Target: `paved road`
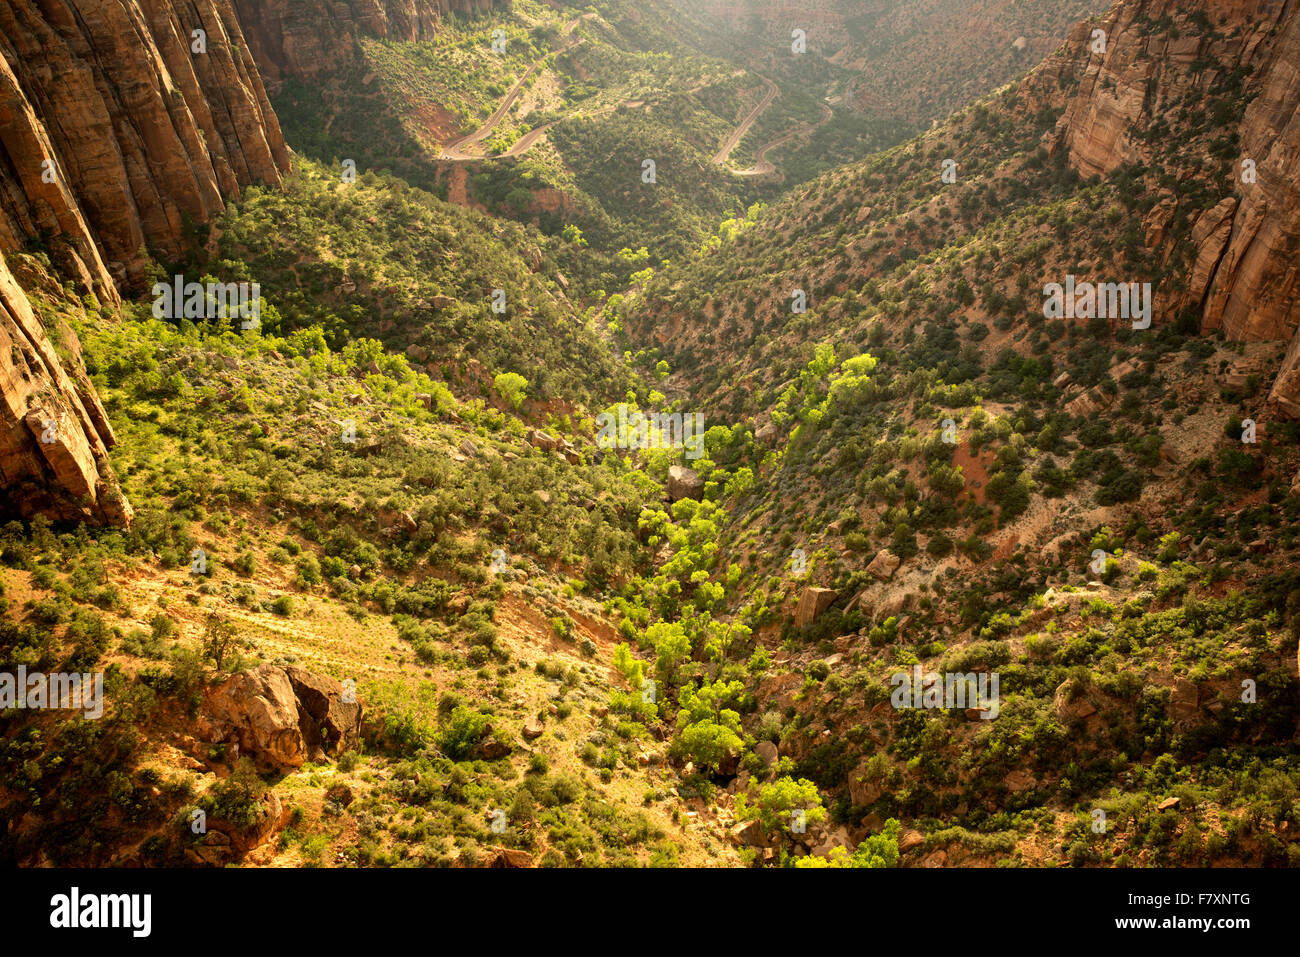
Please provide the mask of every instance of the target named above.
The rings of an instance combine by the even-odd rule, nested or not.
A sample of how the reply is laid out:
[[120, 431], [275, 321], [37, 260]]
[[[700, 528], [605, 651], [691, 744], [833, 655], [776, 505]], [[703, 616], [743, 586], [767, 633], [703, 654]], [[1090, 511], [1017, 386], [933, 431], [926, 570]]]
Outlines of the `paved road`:
[[[537, 61], [512, 88], [497, 109], [482, 127], [470, 134], [444, 146], [439, 158], [443, 161], [465, 163], [523, 155], [536, 145], [559, 120], [537, 127], [518, 139], [509, 149], [495, 156], [469, 151], [480, 147], [483, 141], [490, 137], [513, 106], [528, 81], [539, 72], [544, 61]], [[801, 135], [810, 134], [832, 118], [833, 111], [823, 102], [821, 120], [815, 124], [801, 126], [764, 145], [756, 152], [756, 165], [746, 170], [729, 170], [734, 176], [755, 177], [775, 173], [775, 166], [766, 158], [768, 153]], [[779, 87], [768, 78], [759, 76], [768, 89], [764, 98], [732, 132], [712, 159], [714, 165], [725, 166], [730, 156], [761, 115], [768, 109], [779, 93]], [[587, 13], [566, 24], [568, 41], [554, 52], [563, 53], [579, 44], [582, 40], [573, 36], [578, 23], [595, 15]], [[612, 112], [616, 107], [608, 107], [589, 113], [578, 111], [566, 117], [597, 116]]]

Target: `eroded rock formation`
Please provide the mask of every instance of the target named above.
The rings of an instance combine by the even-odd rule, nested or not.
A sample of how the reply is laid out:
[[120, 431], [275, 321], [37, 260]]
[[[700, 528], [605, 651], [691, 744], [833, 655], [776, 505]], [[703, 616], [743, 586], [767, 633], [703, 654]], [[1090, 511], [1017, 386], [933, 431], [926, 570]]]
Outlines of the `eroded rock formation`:
[[206, 222], [250, 182], [278, 183], [289, 167], [288, 152], [234, 12], [227, 0], [47, 0], [8, 0], [0, 6], [0, 251], [17, 249], [39, 235], [49, 242], [59, 267], [103, 294], [113, 282], [142, 280], [146, 247], [174, 257], [182, 251], [187, 221]]
[[[0, 255], [35, 247], [47, 252], [63, 278], [107, 303], [117, 303], [122, 287], [142, 284], [149, 252], [179, 259], [191, 224], [209, 221], [249, 183], [278, 184], [290, 165], [289, 154], [230, 0], [6, 0], [0, 4]], [[11, 272], [5, 268], [0, 276], [0, 478], [4, 512], [128, 525], [132, 513], [109, 469], [106, 451], [113, 443], [112, 430], [78, 360], [65, 369]], [[75, 356], [79, 346], [70, 331], [61, 340]]]
[[335, 757], [359, 744], [363, 712], [360, 700], [348, 695], [339, 681], [294, 667], [285, 668], [267, 664], [235, 675], [207, 693], [200, 713], [199, 732], [207, 741], [225, 742], [233, 748], [227, 757], [248, 756], [262, 769], [281, 771], [302, 766], [305, 761]]
[[[1190, 270], [1186, 286], [1169, 305], [1169, 311], [1196, 310], [1203, 333], [1222, 329], [1232, 340], [1290, 340], [1289, 352], [1270, 396], [1286, 413], [1300, 416], [1300, 268], [1300, 170], [1292, 160], [1300, 146], [1300, 19], [1291, 0], [1244, 0], [1186, 3], [1169, 0], [1132, 0], [1116, 5], [1101, 21], [1077, 25], [1065, 47], [1071, 52], [1063, 69], [1081, 76], [1078, 92], [1070, 99], [1057, 130], [1055, 148], [1067, 150], [1070, 164], [1082, 175], [1107, 174], [1126, 162], [1162, 168], [1167, 158], [1157, 154], [1161, 138], [1148, 139], [1145, 134], [1164, 115], [1190, 100], [1204, 104], [1228, 87], [1235, 73], [1243, 78], [1237, 111], [1212, 117], [1216, 133], [1238, 135], [1225, 197], [1209, 208], [1192, 212]], [[1191, 15], [1201, 22], [1174, 35], [1150, 24]], [[1105, 53], [1094, 51], [1094, 30], [1105, 31]], [[1152, 222], [1151, 238], [1163, 243], [1163, 222]], [[1171, 212], [1166, 205], [1157, 217], [1167, 222]]]
[[356, 40], [362, 36], [399, 41], [431, 40], [442, 17], [448, 14], [480, 14], [505, 4], [504, 0], [345, 0], [328, 3], [303, 3], [292, 0], [234, 0], [250, 47], [265, 78], [274, 82], [287, 76], [304, 81], [334, 70], [352, 58]]
[[108, 460], [108, 449], [116, 442], [106, 414], [82, 367], [76, 335], [65, 324], [57, 331], [66, 353], [61, 357], [7, 265], [0, 256], [0, 491], [0, 515], [28, 517], [35, 515], [128, 527], [133, 517]]

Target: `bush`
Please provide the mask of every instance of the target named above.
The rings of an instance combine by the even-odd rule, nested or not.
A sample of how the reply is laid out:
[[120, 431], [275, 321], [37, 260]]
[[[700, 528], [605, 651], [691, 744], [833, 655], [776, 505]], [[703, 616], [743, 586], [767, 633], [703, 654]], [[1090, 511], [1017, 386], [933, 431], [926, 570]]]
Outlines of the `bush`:
[[490, 717], [464, 705], [456, 705], [446, 719], [438, 739], [440, 750], [453, 760], [459, 761], [468, 758], [486, 735], [490, 725]]

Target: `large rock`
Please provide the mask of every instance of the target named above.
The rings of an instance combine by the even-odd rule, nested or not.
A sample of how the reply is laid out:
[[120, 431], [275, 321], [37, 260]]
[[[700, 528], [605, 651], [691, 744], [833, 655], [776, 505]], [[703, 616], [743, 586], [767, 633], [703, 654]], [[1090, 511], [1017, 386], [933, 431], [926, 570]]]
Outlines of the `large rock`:
[[1199, 690], [1195, 683], [1185, 678], [1179, 677], [1174, 679], [1171, 691], [1170, 708], [1170, 714], [1176, 727], [1184, 727], [1196, 722], [1200, 716], [1199, 701]]
[[815, 587], [806, 587], [803, 591], [796, 609], [795, 622], [796, 627], [806, 627], [814, 623], [830, 606], [836, 598], [836, 592], [830, 589]]
[[704, 481], [694, 470], [679, 465], [675, 465], [669, 468], [667, 479], [667, 491], [670, 501], [676, 501], [687, 498], [699, 500], [703, 497]]
[[[45, 235], [54, 260], [66, 275], [109, 299], [115, 282], [145, 283], [146, 247], [176, 261], [191, 249], [188, 223], [206, 223], [222, 211], [227, 198], [239, 196], [243, 186], [259, 182], [278, 185], [290, 166], [289, 153], [234, 10], [226, 0], [13, 0], [0, 6], [0, 193], [0, 252], [20, 248], [30, 236]], [[207, 31], [207, 52], [191, 52], [192, 30]], [[53, 160], [54, 182], [46, 174], [45, 160]]]
[[321, 760], [359, 745], [363, 709], [360, 701], [346, 702], [343, 685], [335, 680], [300, 669], [266, 665], [233, 675], [220, 685], [208, 690], [201, 708], [198, 731], [208, 741], [223, 741], [237, 746], [238, 754], [251, 757], [262, 770], [281, 771], [299, 767], [307, 760]]
[[[1300, 148], [1300, 36], [1300, 17], [1281, 15], [1274, 5], [1258, 0], [1225, 5], [1196, 3], [1220, 19], [1216, 31], [1185, 31], [1175, 39], [1169, 29], [1150, 29], [1153, 22], [1183, 14], [1185, 5], [1175, 0], [1116, 3], [1099, 22], [1079, 23], [1059, 53], [1028, 81], [1029, 94], [1051, 98], [1051, 88], [1064, 77], [1078, 80], [1077, 91], [1069, 99], [1054, 136], [1053, 151], [1064, 150], [1072, 167], [1084, 177], [1109, 174], [1123, 164], [1159, 166], [1166, 156], [1164, 140], [1146, 135], [1155, 119], [1168, 113], [1174, 103], [1236, 73], [1243, 75], [1242, 108], [1219, 132], [1239, 139], [1232, 156], [1231, 194], [1195, 218], [1190, 238], [1191, 264], [1185, 281], [1169, 283], [1156, 290], [1158, 314], [1171, 317], [1186, 308], [1198, 315], [1204, 333], [1222, 329], [1232, 341], [1291, 341], [1291, 346], [1269, 398], [1291, 416], [1300, 416], [1300, 292], [1294, 253], [1300, 245], [1300, 168], [1292, 161]], [[1168, 262], [1175, 244], [1189, 241], [1177, 229], [1147, 229], [1155, 262]], [[1104, 55], [1090, 52], [1091, 30], [1104, 29], [1108, 44]], [[1255, 182], [1243, 182], [1241, 162], [1248, 159], [1255, 165]]]
[[285, 670], [299, 704], [300, 727], [309, 753], [321, 752], [335, 758], [346, 751], [359, 749], [363, 709], [355, 694], [348, 694], [342, 684], [335, 679], [295, 667], [286, 667]]
[[866, 569], [868, 573], [882, 581], [890, 581], [901, 563], [901, 559], [887, 550], [880, 550]]
[[22, 517], [42, 514], [52, 518], [128, 527], [133, 515], [109, 462], [108, 450], [116, 441], [105, 412], [81, 364], [79, 344], [71, 328], [64, 326], [59, 331], [66, 347], [67, 363], [59, 356], [26, 295], [0, 256], [0, 492], [0, 513]]
[[558, 450], [561, 445], [560, 439], [544, 431], [534, 429], [529, 432], [528, 437], [528, 441], [534, 447], [546, 451], [551, 451]]
[[1054, 695], [1054, 708], [1057, 719], [1063, 725], [1068, 725], [1074, 722], [1086, 719], [1097, 713], [1097, 707], [1084, 693], [1076, 696], [1073, 690], [1074, 686], [1072, 679], [1067, 679], [1058, 686]]

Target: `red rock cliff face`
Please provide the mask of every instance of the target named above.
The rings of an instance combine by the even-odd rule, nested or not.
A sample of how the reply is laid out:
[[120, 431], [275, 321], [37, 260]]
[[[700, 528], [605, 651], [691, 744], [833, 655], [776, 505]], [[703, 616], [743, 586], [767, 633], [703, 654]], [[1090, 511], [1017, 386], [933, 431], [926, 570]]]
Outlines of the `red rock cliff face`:
[[[44, 236], [61, 270], [111, 299], [113, 283], [142, 282], [145, 246], [170, 257], [181, 252], [186, 221], [206, 222], [248, 183], [278, 183], [289, 167], [289, 153], [229, 0], [4, 0], [0, 3], [0, 251], [22, 248], [32, 237]], [[193, 30], [206, 30], [206, 52], [193, 52]]]
[[61, 361], [24, 292], [0, 256], [0, 515], [28, 517], [37, 514], [98, 524], [130, 526], [133, 511], [123, 495], [108, 460], [108, 450], [115, 441], [111, 426], [81, 363], [78, 343], [70, 327], [59, 330], [71, 358]]
[[[131, 513], [107, 460], [114, 434], [81, 364], [77, 339], [68, 328], [60, 329], [66, 359], [61, 360], [2, 256], [36, 243], [47, 250], [63, 278], [111, 303], [119, 301], [119, 287], [143, 283], [146, 250], [177, 259], [185, 247], [187, 223], [211, 220], [246, 184], [278, 184], [290, 165], [289, 154], [232, 5], [221, 0], [0, 0], [0, 512], [129, 526]], [[205, 31], [206, 49], [196, 49], [195, 30]]]
[[[1211, 208], [1193, 212], [1191, 266], [1186, 288], [1170, 306], [1198, 310], [1203, 332], [1222, 329], [1234, 340], [1291, 340], [1288, 357], [1269, 397], [1288, 414], [1300, 415], [1300, 167], [1294, 160], [1300, 148], [1300, 2], [1292, 0], [1124, 0], [1097, 23], [1078, 25], [1066, 46], [1076, 52], [1051, 72], [1075, 71], [1083, 78], [1059, 125], [1055, 148], [1067, 150], [1071, 165], [1083, 175], [1106, 174], [1127, 161], [1168, 169], [1167, 158], [1158, 152], [1162, 138], [1144, 141], [1143, 134], [1189, 94], [1208, 99], [1210, 89], [1238, 70], [1245, 76], [1240, 108], [1214, 133], [1238, 133], [1227, 196]], [[1176, 196], [1154, 214], [1149, 226], [1160, 236]], [[1089, 52], [1092, 29], [1106, 30], [1106, 53]], [[1256, 182], [1243, 182], [1244, 159], [1255, 163]], [[1159, 23], [1177, 22], [1178, 36]], [[1203, 13], [1199, 24], [1189, 17]]]
[[440, 19], [447, 14], [479, 14], [507, 5], [507, 0], [344, 0], [305, 2], [298, 0], [234, 0], [250, 46], [264, 76], [273, 82], [287, 76], [304, 81], [335, 70], [352, 58], [358, 36], [405, 41], [429, 39], [435, 34]]

